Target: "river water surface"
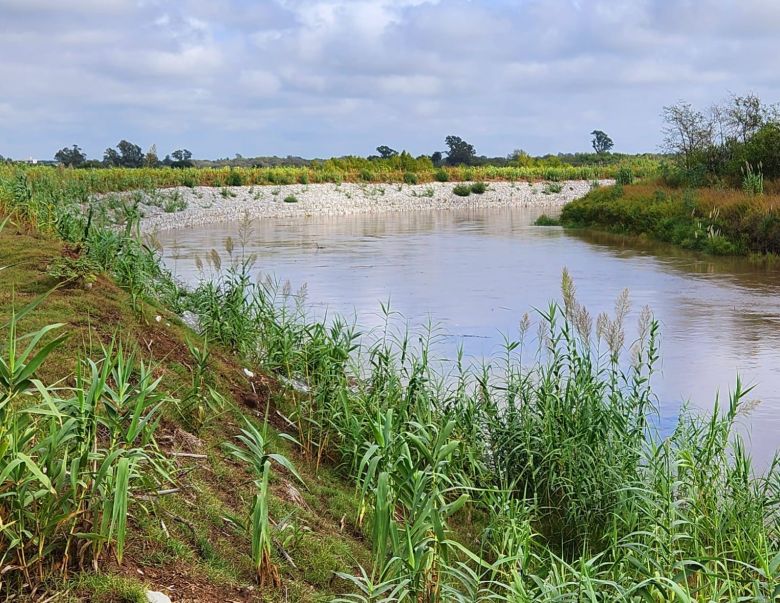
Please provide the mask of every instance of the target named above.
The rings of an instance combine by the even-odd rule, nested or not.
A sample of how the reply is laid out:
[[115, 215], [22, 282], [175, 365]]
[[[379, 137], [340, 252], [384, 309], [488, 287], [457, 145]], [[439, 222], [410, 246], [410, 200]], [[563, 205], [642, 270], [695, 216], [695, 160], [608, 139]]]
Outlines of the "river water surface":
[[[566, 231], [556, 227], [534, 227], [533, 222], [542, 208], [488, 208], [266, 220], [252, 224], [243, 252], [258, 254], [257, 269], [290, 282], [294, 289], [306, 283], [313, 312], [357, 316], [358, 325], [369, 327], [381, 324], [380, 304], [387, 301], [414, 326], [433, 320], [447, 335], [442, 354], [452, 356], [460, 343], [468, 357], [479, 358], [499, 352], [504, 333], [515, 338], [521, 315], [559, 299], [561, 272], [565, 266], [575, 279], [578, 300], [594, 314], [612, 310], [616, 298], [625, 287], [630, 291], [633, 321], [643, 305], [649, 305], [661, 324], [661, 367], [653, 383], [664, 423], [669, 424], [685, 400], [694, 408], [711, 409], [718, 391], [724, 403], [739, 374], [744, 384], [756, 386], [747, 397], [759, 403], [742, 421], [758, 464], [765, 465], [780, 444], [780, 269], [757, 266], [744, 259], [708, 258], [664, 246], [595, 233]], [[195, 261], [214, 248], [225, 257], [225, 238], [240, 239], [239, 224], [217, 224], [158, 234], [168, 266], [185, 282], [194, 283], [201, 277]]]

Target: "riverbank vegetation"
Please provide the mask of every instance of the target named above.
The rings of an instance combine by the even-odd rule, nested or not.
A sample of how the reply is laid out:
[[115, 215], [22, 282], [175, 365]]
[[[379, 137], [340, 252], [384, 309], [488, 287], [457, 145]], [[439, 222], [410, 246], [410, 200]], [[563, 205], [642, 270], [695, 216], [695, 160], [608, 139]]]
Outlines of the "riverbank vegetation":
[[631, 172], [641, 177], [657, 173], [659, 164], [655, 159], [635, 158], [612, 164], [575, 166], [563, 164], [548, 165], [544, 163], [501, 167], [489, 166], [434, 166], [429, 159], [415, 159], [410, 156], [399, 155], [385, 160], [372, 161], [362, 158], [332, 159], [307, 167], [230, 168], [110, 168], [78, 169], [44, 166], [27, 166], [16, 164], [0, 164], [0, 177], [5, 181], [18, 179], [21, 187], [30, 183], [40, 190], [86, 197], [91, 194], [140, 189], [147, 190], [181, 186], [190, 187], [202, 186], [213, 187], [355, 182], [376, 183], [422, 183], [438, 181], [556, 181], [576, 179], [590, 180], [615, 178], [621, 169], [630, 168]]
[[661, 164], [659, 176], [631, 186], [636, 174], [618, 173], [615, 187], [595, 189], [583, 198], [569, 204], [562, 210], [561, 223], [568, 227], [591, 227], [614, 232], [645, 236], [716, 255], [780, 253], [780, 112], [776, 106], [763, 104], [755, 95], [735, 96], [705, 113], [684, 102], [664, 108], [666, 150], [673, 154], [674, 161]]
[[96, 172], [37, 168], [0, 172], [0, 276], [3, 280], [0, 359], [0, 561], [4, 596], [30, 596], [57, 590], [77, 600], [142, 600], [144, 587], [172, 586], [172, 596], [199, 600], [486, 601], [696, 601], [773, 600], [780, 592], [779, 473], [775, 462], [758, 475], [733, 424], [746, 409], [741, 386], [709, 417], [683, 410], [673, 434], [657, 432], [657, 406], [649, 382], [658, 360], [659, 326], [646, 309], [636, 330], [626, 323], [628, 294], [618, 299], [613, 313], [592, 318], [577, 301], [573, 281], [564, 273], [560, 301], [521, 321], [518, 332], [508, 336], [503, 354], [476, 368], [459, 359], [446, 375], [431, 362], [431, 332], [408, 333], [387, 308], [387, 327], [371, 334], [337, 318], [324, 325], [308, 318], [303, 295], [253, 277], [252, 260], [242, 254], [240, 241], [226, 240], [227, 263], [214, 251], [203, 260], [212, 275], [193, 290], [184, 289], [164, 270], [153, 242], [142, 240], [133, 215], [121, 231], [105, 227], [98, 216], [75, 211], [94, 192], [133, 186], [142, 170]]

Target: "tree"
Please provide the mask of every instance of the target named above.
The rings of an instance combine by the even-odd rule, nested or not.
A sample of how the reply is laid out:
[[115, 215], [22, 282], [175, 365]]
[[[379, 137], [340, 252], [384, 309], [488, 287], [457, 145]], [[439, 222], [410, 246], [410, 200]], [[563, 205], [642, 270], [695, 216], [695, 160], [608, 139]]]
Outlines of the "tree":
[[103, 160], [104, 164], [113, 167], [125, 167], [134, 168], [141, 167], [144, 163], [144, 154], [140, 146], [136, 145], [125, 140], [121, 140], [117, 145], [116, 149], [110, 148], [106, 149]]
[[124, 167], [130, 167], [134, 168], [143, 166], [144, 156], [141, 147], [125, 140], [122, 140], [116, 145], [121, 155], [121, 165]]
[[80, 167], [87, 159], [85, 154], [80, 147], [74, 144], [71, 148], [66, 147], [56, 152], [53, 158], [60, 163], [68, 167]]
[[180, 149], [171, 153], [171, 156], [175, 161], [180, 162], [191, 161], [192, 154], [189, 150], [185, 149]]
[[398, 155], [398, 152], [386, 145], [384, 145], [377, 147], [377, 151], [382, 159], [387, 159]]
[[713, 146], [713, 135], [714, 127], [713, 120], [692, 107], [690, 103], [681, 101], [674, 105], [663, 107], [662, 117], [665, 123], [663, 130], [664, 138], [664, 150], [682, 156], [686, 168], [690, 169], [695, 163], [695, 157], [704, 153]]
[[121, 166], [121, 157], [117, 150], [113, 148], [107, 148], [104, 153], [103, 162], [106, 166], [111, 167], [117, 167]]
[[441, 165], [443, 157], [442, 153], [439, 151], [437, 151], [432, 154], [430, 158], [433, 164], [437, 167]]
[[592, 142], [592, 146], [595, 152], [600, 155], [610, 151], [613, 148], [614, 144], [611, 138], [604, 132], [600, 130], [595, 130], [590, 133], [593, 137]]
[[474, 147], [459, 137], [451, 135], [445, 138], [445, 143], [448, 147], [447, 156], [447, 163], [450, 165], [460, 165], [458, 164], [472, 165], [476, 156], [476, 152]]
[[146, 154], [144, 160], [144, 165], [147, 167], [157, 167], [160, 162], [157, 154], [156, 145], [152, 144]]

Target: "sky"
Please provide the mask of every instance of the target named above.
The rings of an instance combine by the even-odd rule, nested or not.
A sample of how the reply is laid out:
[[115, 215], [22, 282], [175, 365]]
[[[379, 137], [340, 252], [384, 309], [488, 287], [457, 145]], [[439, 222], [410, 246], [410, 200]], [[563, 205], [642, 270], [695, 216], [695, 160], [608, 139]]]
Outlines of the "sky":
[[590, 131], [601, 128], [613, 138], [616, 152], [651, 152], [659, 150], [662, 107], [682, 99], [704, 108], [733, 94], [753, 92], [769, 103], [780, 101], [780, 0], [175, 0], [0, 0], [0, 156], [48, 159], [60, 148], [77, 143], [93, 158], [124, 137], [146, 149], [154, 143], [160, 156], [185, 147], [197, 158], [270, 155], [316, 157], [371, 154], [381, 144], [416, 155], [445, 149], [444, 137], [457, 134], [475, 146], [478, 153], [498, 157], [520, 148], [534, 154], [590, 150]]

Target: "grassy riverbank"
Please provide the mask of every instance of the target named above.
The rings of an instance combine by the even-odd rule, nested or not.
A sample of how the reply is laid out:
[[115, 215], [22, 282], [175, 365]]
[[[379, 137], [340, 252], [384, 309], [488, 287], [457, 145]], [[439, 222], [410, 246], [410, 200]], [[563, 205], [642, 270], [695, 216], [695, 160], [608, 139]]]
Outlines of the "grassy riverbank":
[[430, 182], [493, 181], [549, 181], [614, 179], [621, 170], [628, 171], [638, 178], [657, 173], [659, 162], [643, 156], [612, 164], [577, 166], [566, 165], [516, 166], [499, 167], [487, 166], [434, 167], [429, 161], [410, 159], [407, 165], [400, 158], [372, 161], [360, 158], [331, 159], [308, 167], [228, 168], [127, 168], [75, 169], [0, 164], [0, 179], [11, 179], [22, 170], [39, 188], [62, 189], [74, 195], [139, 189], [148, 190], [181, 186], [191, 187], [204, 186], [213, 187], [304, 184], [353, 182], [358, 183], [397, 183], [414, 184]]
[[612, 232], [638, 235], [717, 255], [780, 254], [780, 195], [769, 185], [765, 194], [753, 195], [737, 190], [707, 188], [681, 189], [653, 183], [638, 184], [599, 188], [564, 207], [560, 221], [563, 226], [596, 228]]
[[[655, 431], [655, 401], [648, 381], [658, 360], [658, 324], [644, 311], [635, 345], [626, 345], [627, 296], [618, 299], [614, 313], [593, 318], [577, 302], [573, 282], [564, 274], [560, 303], [521, 323], [490, 368], [470, 370], [457, 364], [447, 377], [433, 368], [425, 335], [408, 334], [390, 319], [386, 331], [362, 336], [343, 320], [324, 325], [310, 320], [294, 293], [252, 280], [238, 242], [225, 242], [233, 261], [210, 266], [220, 277], [191, 291], [181, 288], [160, 265], [156, 251], [136, 237], [138, 217], [130, 215], [121, 233], [74, 211], [84, 197], [16, 173], [0, 183], [1, 214], [11, 217], [0, 234], [0, 278], [14, 286], [2, 289], [0, 392], [0, 558], [4, 595], [67, 591], [73, 600], [137, 601], [143, 588], [171, 586], [174, 600], [331, 600], [341, 592], [345, 601], [696, 601], [771, 600], [780, 590], [778, 515], [780, 475], [774, 465], [759, 478], [732, 426], [744, 409], [741, 390], [712, 418], [683, 413], [675, 433], [662, 440]], [[197, 321], [197, 334], [186, 327], [181, 317]], [[18, 311], [37, 299], [41, 303], [20, 317]]]

